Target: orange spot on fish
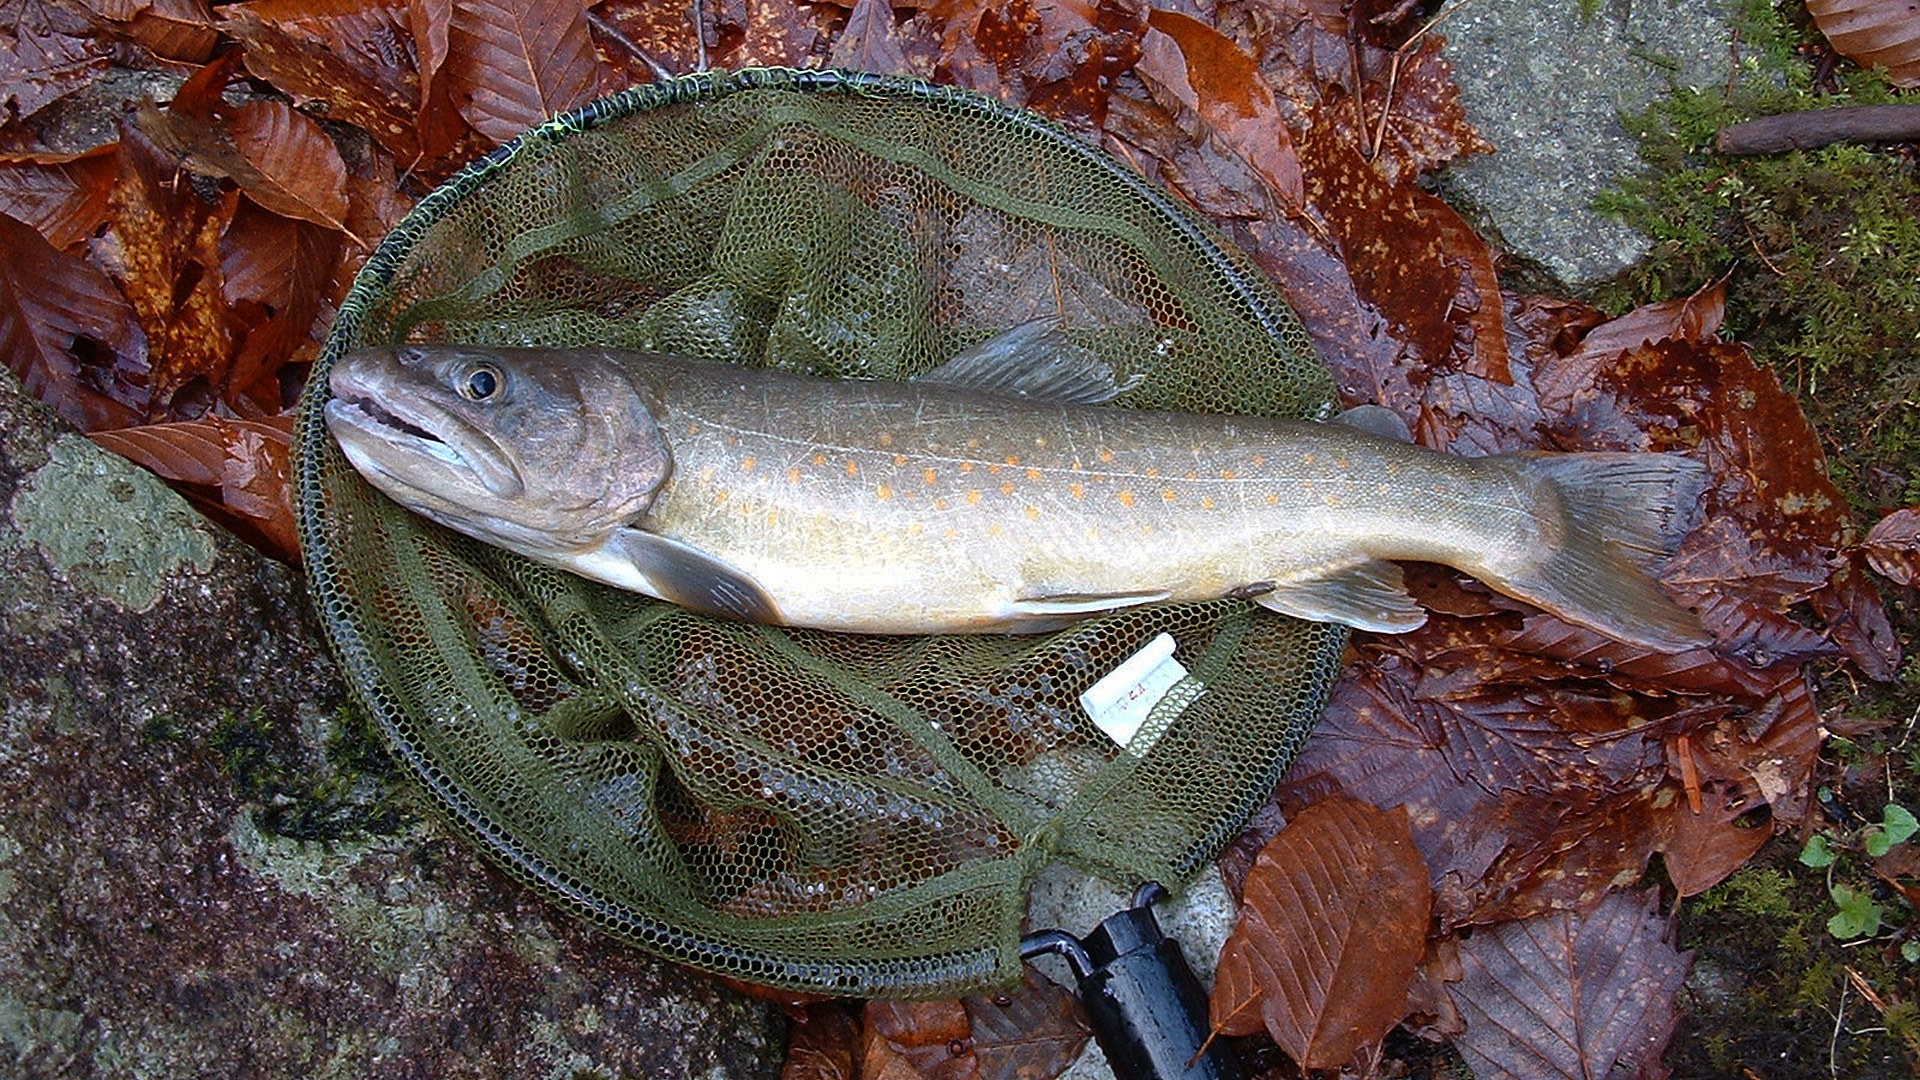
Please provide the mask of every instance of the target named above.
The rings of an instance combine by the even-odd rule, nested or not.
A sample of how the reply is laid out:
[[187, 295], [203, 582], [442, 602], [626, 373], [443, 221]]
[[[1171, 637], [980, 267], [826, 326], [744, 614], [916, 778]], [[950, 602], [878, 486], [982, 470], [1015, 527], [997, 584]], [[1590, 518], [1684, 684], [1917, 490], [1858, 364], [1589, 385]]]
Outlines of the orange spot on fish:
[[1070, 485], [1069, 491], [1073, 498], [1080, 499], [1084, 496], [1084, 487], [1080, 482], [1075, 482]]
[[1004, 495], [1011, 495], [1014, 490], [1014, 484], [1010, 482], [1006, 482], [1001, 485], [1001, 493]]
[[987, 465], [987, 471], [989, 475], [998, 475], [1002, 470], [1002, 466], [996, 463]]
[[893, 458], [893, 464], [896, 466], [904, 466], [906, 462], [906, 457], [902, 454], [895, 454]]
[[1004, 526], [998, 523], [994, 523], [989, 526], [988, 531], [988, 536], [1001, 536], [1004, 532]]
[[977, 506], [981, 499], [981, 493], [976, 489], [972, 489], [967, 492], [966, 501], [969, 506]]
[[1157, 468], [1149, 467], [1144, 474], [1149, 478], [1159, 478], [1160, 472]]
[[855, 461], [849, 459], [845, 464], [845, 471], [847, 476], [852, 477], [856, 476], [858, 472], [858, 467]]
[[923, 476], [924, 482], [928, 485], [934, 485], [937, 481], [937, 475], [934, 469], [929, 468], [924, 471]]
[[1015, 455], [1008, 455], [1005, 460], [1006, 464], [1011, 467], [1018, 466], [1019, 464], [1019, 458]]
[[1041, 477], [1041, 469], [1030, 467], [1026, 469], [1026, 475], [1029, 480], [1039, 480]]
[[712, 466], [706, 466], [700, 471], [699, 478], [703, 483], [707, 483], [713, 480], [715, 473], [715, 468]]
[[949, 504], [945, 497], [936, 497], [933, 502], [933, 508], [937, 511], [943, 511], [947, 509]]
[[1034, 440], [1034, 444], [1037, 449], [1045, 449], [1047, 445], [1047, 439], [1043, 436], [1036, 436]]
[[1266, 462], [1266, 458], [1262, 455], [1255, 455], [1252, 460], [1252, 464], [1257, 467], [1265, 466]]
[[1201, 505], [1204, 510], [1212, 510], [1215, 506], [1215, 500], [1210, 496], [1203, 497]]
[[723, 504], [728, 500], [730, 493], [727, 489], [720, 489], [715, 496], [715, 501], [716, 505]]
[[816, 466], [822, 466], [826, 464], [826, 456], [822, 453], [816, 453], [811, 462]]
[[1110, 449], [1102, 448], [1098, 453], [1099, 460], [1103, 463], [1112, 463], [1114, 456]]
[[1028, 505], [1024, 511], [1025, 515], [1028, 520], [1037, 520], [1040, 512], [1038, 506]]
[[741, 461], [741, 470], [748, 473], [752, 472], [756, 464], [756, 457], [753, 455], [748, 455]]
[[1266, 505], [1271, 506], [1277, 505], [1279, 501], [1279, 496], [1275, 493], [1269, 493], [1265, 499]]
[[1310, 466], [1316, 464], [1316, 455], [1310, 453], [1302, 455], [1301, 461], [1303, 465]]
[[766, 525], [771, 526], [776, 525], [778, 520], [778, 511], [775, 509], [769, 509], [766, 514]]
[[1134, 506], [1135, 497], [1131, 491], [1124, 490], [1118, 493], [1118, 498], [1123, 506], [1130, 507]]
[[1236, 479], [1236, 473], [1231, 469], [1222, 469], [1220, 472], [1220, 479], [1230, 481]]
[[882, 484], [878, 486], [876, 494], [879, 500], [886, 501], [892, 497], [893, 491], [888, 485]]
[[1162, 490], [1163, 501], [1169, 503], [1176, 502], [1177, 496], [1175, 489], [1169, 487]]
[[969, 473], [973, 471], [974, 466], [974, 462], [970, 461], [962, 461], [959, 465], [961, 473]]
[[966, 444], [966, 448], [970, 451], [977, 451], [981, 444], [979, 438], [970, 438]]
[[797, 484], [800, 479], [800, 471], [798, 467], [792, 467], [788, 470], [787, 477], [789, 483]]

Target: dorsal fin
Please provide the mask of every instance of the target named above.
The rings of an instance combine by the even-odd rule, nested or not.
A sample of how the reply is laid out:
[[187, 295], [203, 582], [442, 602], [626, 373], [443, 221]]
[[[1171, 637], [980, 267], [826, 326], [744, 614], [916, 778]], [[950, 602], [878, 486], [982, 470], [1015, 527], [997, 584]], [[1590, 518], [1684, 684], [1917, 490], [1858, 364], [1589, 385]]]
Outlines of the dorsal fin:
[[941, 366], [913, 377], [911, 381], [1044, 400], [1081, 404], [1103, 404], [1142, 381], [1138, 375], [1123, 385], [1117, 383], [1112, 368], [1096, 354], [1070, 341], [1056, 317], [1043, 317], [1018, 325], [978, 345], [965, 349]]
[[1361, 404], [1334, 416], [1333, 421], [1367, 433], [1398, 442], [1411, 443], [1415, 440], [1406, 422], [1395, 411], [1376, 404]]

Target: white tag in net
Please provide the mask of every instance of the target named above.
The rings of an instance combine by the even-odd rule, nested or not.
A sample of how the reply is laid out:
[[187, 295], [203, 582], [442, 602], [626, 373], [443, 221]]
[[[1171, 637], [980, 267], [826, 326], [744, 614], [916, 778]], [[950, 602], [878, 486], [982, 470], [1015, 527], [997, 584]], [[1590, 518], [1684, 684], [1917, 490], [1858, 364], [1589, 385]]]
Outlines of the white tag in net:
[[1161, 633], [1149, 641], [1137, 652], [1081, 694], [1078, 701], [1096, 725], [1119, 745], [1135, 756], [1143, 756], [1152, 744], [1134, 745], [1134, 739], [1155, 705], [1177, 684], [1188, 676], [1188, 670], [1174, 658], [1175, 642], [1169, 633]]

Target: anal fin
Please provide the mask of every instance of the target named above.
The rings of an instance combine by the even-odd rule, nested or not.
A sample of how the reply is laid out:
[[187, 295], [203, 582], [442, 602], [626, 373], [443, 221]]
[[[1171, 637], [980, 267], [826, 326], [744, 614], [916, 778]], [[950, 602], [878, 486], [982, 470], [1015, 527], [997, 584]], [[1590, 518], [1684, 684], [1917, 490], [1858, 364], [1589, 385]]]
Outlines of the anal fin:
[[1361, 629], [1389, 633], [1408, 632], [1424, 624], [1428, 615], [1406, 592], [1400, 567], [1380, 560], [1370, 560], [1324, 576], [1281, 584], [1253, 598], [1255, 603], [1281, 613], [1313, 621], [1338, 623]]
[[1161, 602], [1170, 598], [1171, 592], [1166, 590], [1122, 593], [1083, 593], [1055, 594], [1018, 598], [1005, 608], [1006, 622], [1028, 632], [1056, 629], [1095, 615], [1126, 608]]

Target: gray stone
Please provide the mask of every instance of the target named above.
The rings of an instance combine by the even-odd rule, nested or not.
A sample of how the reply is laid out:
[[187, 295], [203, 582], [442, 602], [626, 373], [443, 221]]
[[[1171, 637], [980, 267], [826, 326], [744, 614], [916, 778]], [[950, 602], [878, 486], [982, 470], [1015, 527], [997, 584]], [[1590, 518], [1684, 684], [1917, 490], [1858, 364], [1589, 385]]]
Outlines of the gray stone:
[[0, 806], [0, 1075], [11, 1077], [617, 1077], [773, 1078], [779, 1071], [782, 1023], [767, 1006], [587, 930], [486, 865], [417, 806], [352, 705], [318, 637], [295, 574], [208, 525], [154, 479], [62, 427], [0, 369]]
[[1497, 152], [1454, 165], [1442, 178], [1442, 194], [1465, 209], [1480, 231], [1574, 287], [1613, 275], [1636, 262], [1650, 246], [1646, 236], [1590, 209], [1595, 196], [1612, 181], [1639, 168], [1634, 145], [1619, 117], [1642, 110], [1671, 86], [1708, 86], [1726, 81], [1730, 63], [1728, 0], [1607, 0], [1587, 19], [1572, 0], [1471, 0], [1439, 25], [1470, 121]]

